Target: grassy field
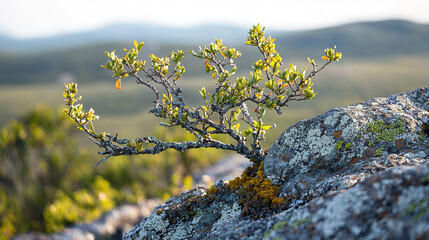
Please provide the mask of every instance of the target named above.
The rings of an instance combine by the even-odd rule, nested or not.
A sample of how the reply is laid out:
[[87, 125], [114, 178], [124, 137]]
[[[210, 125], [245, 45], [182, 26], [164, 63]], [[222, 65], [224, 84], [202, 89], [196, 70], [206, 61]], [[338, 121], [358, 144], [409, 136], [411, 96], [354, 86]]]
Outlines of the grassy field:
[[[429, 63], [429, 57], [421, 57], [406, 56], [399, 58], [386, 58], [363, 60], [350, 60], [346, 58], [341, 62], [333, 64], [314, 78], [314, 88], [318, 94], [313, 101], [296, 102], [291, 103], [281, 116], [271, 113], [265, 118], [265, 123], [269, 124], [275, 122], [279, 128], [268, 133], [266, 144], [270, 144], [289, 126], [301, 120], [321, 114], [333, 108], [344, 106], [377, 97], [381, 97], [429, 85], [429, 75], [425, 68]], [[153, 94], [141, 86], [137, 86], [132, 79], [124, 79], [122, 91], [117, 91], [114, 87], [114, 79], [107, 79], [102, 83], [83, 83], [79, 84], [80, 93], [83, 97], [83, 103], [85, 108], [93, 107], [100, 118], [95, 124], [97, 129], [113, 133], [120, 132], [122, 137], [134, 137], [141, 135], [151, 134], [160, 120], [147, 113], [152, 106], [151, 101]], [[0, 85], [0, 124], [4, 124], [12, 118], [18, 117], [32, 109], [38, 104], [50, 106], [57, 109], [61, 109], [63, 102], [62, 91], [64, 87], [60, 82], [54, 84]], [[205, 76], [181, 79], [181, 83], [187, 100], [195, 105], [201, 101], [199, 94], [196, 90], [211, 84], [211, 79]], [[245, 73], [237, 75], [248, 75]]]

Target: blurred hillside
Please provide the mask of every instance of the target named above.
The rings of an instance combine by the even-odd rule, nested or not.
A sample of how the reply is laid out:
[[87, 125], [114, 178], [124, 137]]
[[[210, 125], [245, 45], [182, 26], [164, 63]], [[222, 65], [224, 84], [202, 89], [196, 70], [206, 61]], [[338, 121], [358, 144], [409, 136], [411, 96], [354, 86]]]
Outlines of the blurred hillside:
[[[0, 123], [5, 123], [9, 118], [19, 116], [32, 109], [37, 102], [57, 108], [62, 104], [61, 90], [63, 82], [74, 81], [79, 83], [85, 105], [93, 107], [101, 117], [98, 123], [99, 128], [131, 134], [149, 134], [159, 121], [146, 113], [150, 107], [151, 94], [143, 88], [134, 88], [132, 79], [125, 79], [123, 89], [119, 92], [114, 89], [114, 81], [109, 72], [99, 66], [108, 60], [104, 52], [116, 49], [120, 55], [123, 48], [130, 48], [134, 39], [146, 42], [141, 54], [143, 59], [151, 53], [161, 56], [168, 56], [172, 50], [181, 49], [189, 51], [198, 49], [199, 45], [209, 44], [215, 37], [224, 38], [224, 43], [228, 46], [232, 45], [242, 52], [243, 56], [237, 60], [238, 69], [237, 76], [247, 76], [253, 63], [260, 58], [256, 50], [244, 44], [247, 30], [229, 26], [211, 25], [188, 29], [176, 29], [152, 27], [143, 25], [113, 25], [93, 32], [64, 35], [43, 39], [14, 40], [0, 41], [0, 101], [7, 104], [0, 105]], [[276, 38], [277, 51], [283, 56], [286, 67], [290, 63], [310, 68], [306, 58], [310, 57], [319, 61], [324, 49], [336, 45], [338, 50], [343, 52], [343, 60], [338, 64], [334, 64], [315, 78], [316, 99], [310, 102], [293, 103], [281, 117], [273, 115], [271, 119], [280, 118], [279, 130], [269, 135], [268, 144], [289, 125], [302, 119], [311, 117], [333, 108], [358, 102], [375, 97], [388, 95], [428, 85], [428, 75], [425, 68], [429, 62], [429, 26], [400, 20], [357, 23], [317, 30], [294, 32], [275, 32], [267, 29], [267, 33]], [[201, 99], [196, 90], [204, 86], [211, 87], [211, 78], [206, 75], [203, 62], [187, 53], [183, 61], [187, 71], [181, 81], [188, 103], [198, 103]]]
[[[103, 52], [115, 49], [120, 53], [124, 47], [131, 47], [134, 39], [147, 42], [142, 55], [147, 56], [151, 53], [162, 56], [168, 55], [171, 51], [176, 49], [191, 50], [198, 49], [199, 45], [209, 44], [215, 37], [222, 38], [227, 46], [232, 45], [246, 54], [238, 61], [239, 69], [248, 68], [259, 57], [254, 49], [245, 45], [246, 35], [246, 29], [219, 25], [211, 25], [188, 29], [176, 29], [152, 27], [145, 25], [113, 25], [97, 31], [64, 35], [49, 38], [24, 40], [12, 39], [0, 36], [0, 84], [15, 84], [53, 82], [58, 80], [66, 73], [70, 73], [81, 82], [91, 82], [104, 80], [110, 77], [108, 72], [98, 66], [108, 60]], [[394, 20], [390, 21], [358, 23], [318, 30], [294, 32], [273, 32], [267, 29], [267, 33], [276, 38], [277, 49], [288, 61], [304, 60], [308, 57], [319, 59], [323, 49], [336, 45], [343, 53], [346, 61], [355, 60], [365, 60], [369, 58], [399, 57], [403, 55], [411, 55], [424, 56], [429, 54], [429, 25], [423, 25], [405, 21]], [[187, 68], [187, 76], [194, 76], [204, 74], [204, 69]], [[199, 63], [198, 59], [187, 56], [184, 61], [185, 66], [189, 66]]]

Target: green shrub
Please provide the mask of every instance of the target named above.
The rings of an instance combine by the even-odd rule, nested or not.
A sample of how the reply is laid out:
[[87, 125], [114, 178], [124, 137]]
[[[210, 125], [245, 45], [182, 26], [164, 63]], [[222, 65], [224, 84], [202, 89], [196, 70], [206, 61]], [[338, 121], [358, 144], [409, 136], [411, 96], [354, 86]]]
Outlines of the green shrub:
[[[199, 92], [202, 97], [202, 104], [196, 108], [189, 107], [182, 96], [182, 90], [179, 84], [185, 68], [180, 61], [186, 56], [183, 50], [172, 51], [169, 57], [160, 57], [150, 54], [148, 63], [139, 58], [139, 54], [145, 43], [134, 41], [134, 47], [129, 50], [125, 49], [125, 57], [118, 57], [114, 51], [105, 53], [110, 60], [103, 67], [111, 71], [116, 79], [116, 88], [120, 91], [122, 78], [133, 77], [137, 83], [150, 89], [155, 97], [154, 106], [150, 113], [165, 120], [159, 125], [169, 128], [177, 126], [187, 131], [193, 135], [193, 140], [178, 142], [169, 141], [150, 136], [133, 139], [120, 139], [117, 134], [113, 135], [105, 132], [96, 133], [93, 126], [93, 121], [98, 119], [92, 108], [87, 112], [79, 102], [82, 98], [77, 95], [78, 89], [75, 83], [67, 84], [63, 93], [68, 107], [64, 110], [78, 125], [80, 130], [86, 132], [94, 143], [104, 150], [100, 154], [106, 155], [99, 163], [103, 162], [111, 156], [149, 154], [157, 154], [168, 149], [174, 149], [182, 152], [188, 149], [199, 148], [213, 148], [231, 150], [243, 155], [257, 162], [262, 162], [265, 152], [262, 148], [261, 141], [265, 139], [265, 132], [276, 125], [265, 125], [262, 120], [267, 110], [275, 110], [278, 114], [282, 113], [282, 108], [287, 106], [288, 102], [312, 99], [316, 94], [313, 90], [312, 78], [330, 63], [341, 59], [342, 54], [332, 49], [325, 49], [325, 55], [321, 58], [326, 62], [320, 67], [312, 60], [307, 58], [312, 67], [312, 71], [308, 75], [305, 68], [299, 69], [294, 65], [290, 64], [284, 69], [282, 58], [275, 48], [275, 39], [265, 35], [264, 28], [258, 24], [250, 29], [246, 44], [257, 48], [262, 56], [253, 65], [248, 77], [244, 76], [231, 79], [237, 71], [236, 60], [242, 54], [233, 47], [227, 48], [221, 40], [217, 39], [208, 46], [200, 47], [198, 51], [189, 51], [190, 54], [202, 60], [206, 71], [214, 81], [215, 87], [211, 93], [203, 86]], [[219, 135], [226, 136], [227, 140], [218, 138]], [[249, 111], [247, 104], [252, 107]]]
[[[72, 121], [62, 113], [40, 106], [19, 120], [13, 120], [0, 129], [0, 239], [9, 239], [15, 234], [30, 231], [37, 231], [48, 232], [57, 231], [71, 224], [90, 221], [100, 217], [103, 213], [124, 202], [134, 203], [145, 197], [167, 197], [180, 191], [189, 186], [189, 176], [195, 170], [209, 165], [223, 155], [208, 149], [203, 149], [181, 153], [174, 151], [167, 151], [160, 155], [150, 158], [143, 156], [123, 156], [94, 169], [94, 151], [81, 143], [82, 139], [78, 138]], [[155, 136], [166, 136], [172, 140], [187, 140], [189, 136], [175, 131], [158, 131]]]

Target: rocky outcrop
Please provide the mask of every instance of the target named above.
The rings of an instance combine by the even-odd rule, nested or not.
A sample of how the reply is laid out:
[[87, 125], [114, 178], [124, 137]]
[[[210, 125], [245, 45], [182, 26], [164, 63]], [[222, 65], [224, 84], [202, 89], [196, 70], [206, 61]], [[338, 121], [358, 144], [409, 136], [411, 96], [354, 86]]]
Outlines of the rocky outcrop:
[[[283, 198], [282, 207], [272, 211], [266, 211], [260, 215], [249, 215], [249, 208], [253, 204], [243, 201], [243, 192], [230, 191], [232, 182], [219, 181], [211, 189], [199, 188], [180, 194], [155, 209], [153, 213], [125, 235], [125, 239], [324, 239], [353, 239], [357, 238], [376, 239], [416, 239], [429, 237], [429, 140], [428, 132], [429, 117], [429, 87], [412, 91], [332, 110], [315, 118], [302, 121], [287, 129], [269, 150], [264, 162], [257, 174], [260, 176], [262, 168], [266, 178], [265, 185], [272, 183], [278, 186], [279, 197]], [[262, 193], [271, 193], [278, 188], [267, 187]]]

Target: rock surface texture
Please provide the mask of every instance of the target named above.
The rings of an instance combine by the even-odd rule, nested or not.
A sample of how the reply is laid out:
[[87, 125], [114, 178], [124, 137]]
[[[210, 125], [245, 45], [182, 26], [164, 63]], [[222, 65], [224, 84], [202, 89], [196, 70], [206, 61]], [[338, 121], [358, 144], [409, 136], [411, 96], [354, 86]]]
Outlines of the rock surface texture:
[[429, 87], [382, 98], [378, 98], [359, 104], [333, 109], [324, 114], [312, 119], [302, 121], [287, 129], [268, 151], [263, 164], [263, 171], [268, 179], [278, 187], [279, 197], [286, 199], [281, 208], [270, 214], [255, 218], [245, 213], [249, 203], [243, 204], [239, 195], [226, 191], [231, 182], [219, 181], [210, 189], [200, 187], [176, 196], [156, 208], [152, 214], [124, 235], [125, 239], [355, 239], [429, 239], [429, 105]]

